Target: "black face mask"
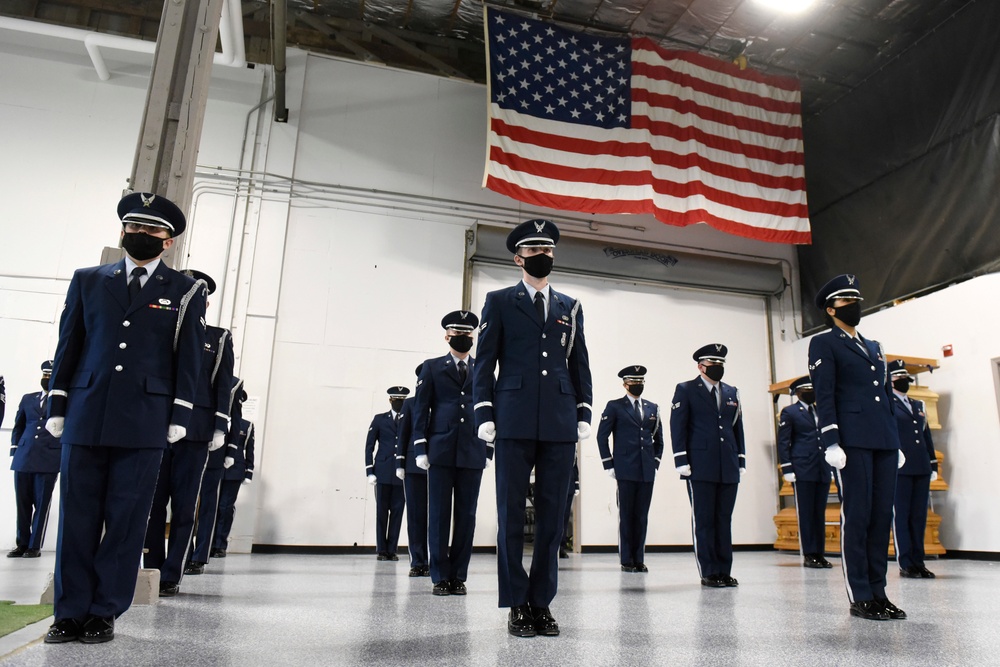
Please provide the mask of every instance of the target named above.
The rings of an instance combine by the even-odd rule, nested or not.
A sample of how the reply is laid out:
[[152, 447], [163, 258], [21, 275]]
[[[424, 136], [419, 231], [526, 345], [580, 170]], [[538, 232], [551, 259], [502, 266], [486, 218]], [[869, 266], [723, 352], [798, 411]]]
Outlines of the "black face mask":
[[724, 366], [720, 365], [711, 365], [705, 367], [705, 375], [714, 382], [720, 382], [724, 375]]
[[545, 254], [540, 254], [527, 257], [522, 257], [524, 263], [523, 265], [526, 272], [531, 276], [539, 279], [547, 277], [551, 273], [554, 262], [554, 258]]
[[48, 391], [50, 382], [50, 378], [42, 378], [40, 382], [41, 387], [43, 391]]
[[644, 384], [634, 384], [628, 386], [627, 390], [632, 396], [639, 397], [643, 392], [644, 388]]
[[401, 410], [405, 399], [390, 399], [390, 404], [393, 411], [398, 412], [402, 411]]
[[855, 327], [859, 324], [861, 317], [861, 308], [859, 300], [852, 302], [834, 309], [838, 320], [850, 327]]
[[148, 235], [140, 232], [130, 233], [126, 232], [123, 236], [122, 245], [131, 258], [140, 261], [144, 261], [153, 259], [160, 255], [164, 250], [163, 245], [164, 239]]
[[469, 352], [473, 345], [473, 340], [471, 336], [463, 335], [452, 335], [448, 342], [450, 347], [457, 352], [463, 354]]
[[910, 388], [911, 382], [909, 378], [902, 378], [900, 379], [893, 380], [892, 385], [895, 390], [901, 393], [906, 394]]
[[815, 391], [803, 391], [798, 394], [799, 400], [806, 404], [812, 405], [815, 401]]

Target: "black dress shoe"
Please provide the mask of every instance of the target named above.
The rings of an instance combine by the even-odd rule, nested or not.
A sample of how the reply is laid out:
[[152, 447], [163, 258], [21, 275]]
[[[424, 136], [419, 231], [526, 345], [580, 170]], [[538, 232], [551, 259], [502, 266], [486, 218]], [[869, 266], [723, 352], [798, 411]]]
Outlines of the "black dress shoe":
[[114, 617], [106, 617], [90, 616], [83, 625], [79, 638], [80, 643], [93, 644], [102, 643], [110, 641], [114, 639]]
[[28, 550], [25, 548], [20, 547], [16, 547], [7, 553], [7, 558], [21, 558]]
[[431, 576], [430, 575], [430, 570], [429, 566], [426, 565], [421, 568], [421, 575], [419, 576], [427, 577]]
[[464, 582], [456, 579], [451, 581], [449, 590], [451, 595], [467, 595], [467, 588]]
[[568, 555], [566, 549], [562, 547], [560, 547], [558, 557], [561, 559], [567, 559]]
[[388, 554], [381, 552], [380, 551], [377, 555], [377, 561], [385, 561], [389, 560], [389, 558]]
[[519, 637], [532, 637], [536, 636], [535, 622], [531, 610], [527, 604], [523, 604], [511, 608], [508, 620], [508, 630], [509, 634]]
[[186, 566], [184, 570], [184, 574], [189, 575], [200, 575], [204, 573], [205, 563], [194, 561], [190, 561]]
[[827, 560], [824, 556], [821, 555], [817, 557], [819, 561], [825, 569], [829, 569], [833, 567], [833, 564]]
[[445, 580], [435, 584], [432, 591], [433, 595], [438, 596], [446, 596], [451, 594], [451, 586], [449, 581]]
[[900, 576], [904, 578], [921, 578], [921, 572], [919, 567], [910, 566], [912, 567], [900, 568]]
[[886, 598], [875, 598], [875, 602], [880, 606], [889, 619], [898, 620], [905, 620], [907, 616], [906, 612], [899, 608]]
[[161, 582], [159, 585], [159, 597], [171, 597], [176, 596], [179, 592], [179, 584], [175, 582]]
[[621, 571], [631, 573], [637, 572], [635, 565], [631, 564], [621, 564]]
[[726, 587], [737, 587], [739, 584], [738, 580], [729, 575], [719, 575], [718, 578]]
[[920, 577], [925, 578], [932, 579], [937, 577], [933, 572], [929, 571], [926, 567], [920, 566]]
[[531, 610], [534, 620], [534, 625], [535, 631], [538, 635], [547, 636], [558, 636], [560, 632], [558, 624], [552, 616], [547, 607], [532, 607]]
[[711, 576], [701, 578], [701, 585], [703, 586], [717, 588], [722, 588], [726, 586], [725, 582], [719, 578], [719, 575], [709, 575]]
[[387, 559], [390, 561], [398, 561], [399, 559], [398, 555], [395, 553], [391, 553], [387, 554]]
[[55, 644], [76, 641], [79, 637], [81, 630], [81, 623], [75, 619], [64, 619], [55, 621], [50, 627], [43, 642]]
[[225, 558], [227, 554], [226, 549], [217, 548], [211, 550], [210, 554], [210, 558]]
[[807, 568], [819, 569], [823, 569], [825, 567], [816, 555], [812, 554], [808, 554], [804, 556], [803, 566]]
[[639, 563], [635, 565], [635, 571], [639, 573], [648, 573], [648, 568], [643, 563]]
[[422, 576], [423, 569], [419, 566], [415, 566], [410, 568], [408, 575], [410, 577], [418, 577]]
[[882, 621], [889, 620], [889, 616], [880, 604], [873, 600], [853, 602], [850, 606], [850, 615], [870, 620], [875, 620]]

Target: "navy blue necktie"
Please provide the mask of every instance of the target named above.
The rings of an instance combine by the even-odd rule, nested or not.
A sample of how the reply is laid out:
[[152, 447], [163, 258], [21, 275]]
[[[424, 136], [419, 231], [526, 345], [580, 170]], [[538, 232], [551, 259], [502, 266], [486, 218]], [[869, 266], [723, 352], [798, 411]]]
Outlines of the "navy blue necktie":
[[146, 274], [146, 269], [143, 267], [135, 267], [131, 273], [131, 279], [128, 284], [128, 291], [130, 299], [130, 303], [135, 301], [141, 289], [141, 282], [140, 278]]
[[467, 377], [467, 366], [465, 360], [460, 360], [458, 363], [458, 374], [459, 372], [460, 383], [464, 385]]
[[534, 303], [536, 311], [538, 315], [540, 321], [544, 326], [545, 320], [545, 298], [541, 292], [536, 292], [534, 299]]

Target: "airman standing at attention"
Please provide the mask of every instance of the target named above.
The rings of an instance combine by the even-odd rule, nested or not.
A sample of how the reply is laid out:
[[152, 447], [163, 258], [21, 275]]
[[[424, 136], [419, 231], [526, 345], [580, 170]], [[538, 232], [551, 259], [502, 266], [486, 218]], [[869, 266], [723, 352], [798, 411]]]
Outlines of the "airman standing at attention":
[[391, 408], [389, 412], [376, 414], [368, 431], [365, 449], [366, 474], [369, 484], [375, 487], [376, 501], [376, 539], [377, 561], [398, 561], [397, 550], [405, 503], [403, 480], [396, 475], [396, 450], [399, 433], [403, 429], [401, 412], [405, 398], [411, 393], [407, 387], [395, 386], [387, 390]]

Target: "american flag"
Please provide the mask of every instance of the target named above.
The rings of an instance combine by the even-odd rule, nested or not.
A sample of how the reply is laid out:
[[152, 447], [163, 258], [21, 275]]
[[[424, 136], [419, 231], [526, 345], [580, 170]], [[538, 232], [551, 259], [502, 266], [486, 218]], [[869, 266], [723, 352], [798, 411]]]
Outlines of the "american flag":
[[811, 239], [806, 200], [799, 86], [795, 80], [764, 75], [695, 53], [662, 49], [647, 38], [627, 39], [586, 34], [487, 7], [485, 20], [489, 68], [490, 123], [485, 187], [526, 203], [555, 209], [606, 214], [651, 214], [664, 223], [681, 226], [702, 222], [727, 233], [772, 242], [807, 244]]

